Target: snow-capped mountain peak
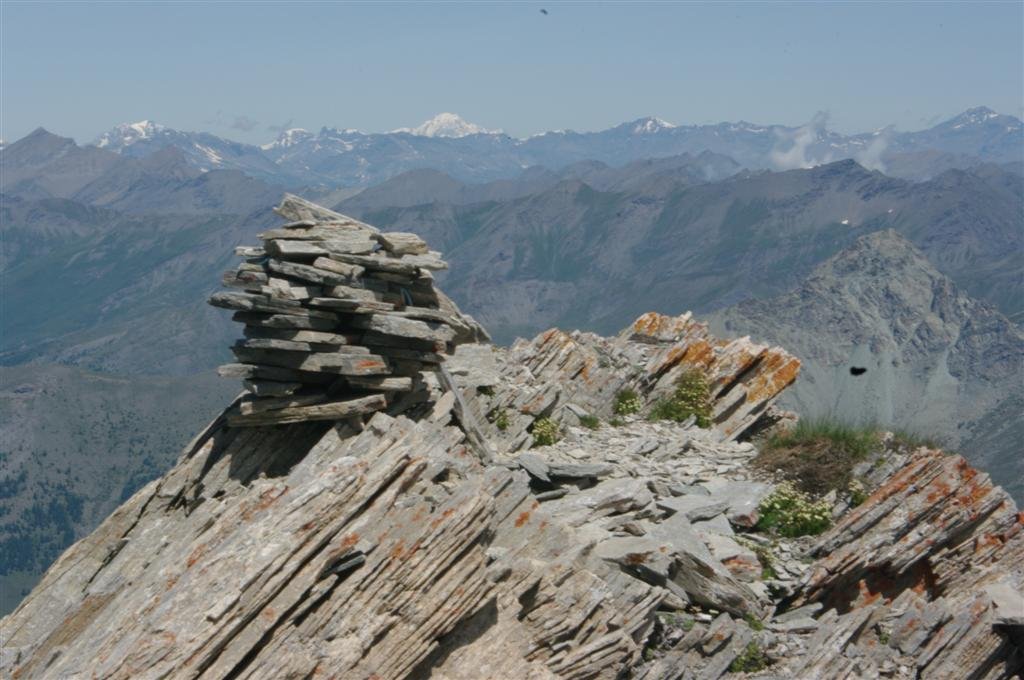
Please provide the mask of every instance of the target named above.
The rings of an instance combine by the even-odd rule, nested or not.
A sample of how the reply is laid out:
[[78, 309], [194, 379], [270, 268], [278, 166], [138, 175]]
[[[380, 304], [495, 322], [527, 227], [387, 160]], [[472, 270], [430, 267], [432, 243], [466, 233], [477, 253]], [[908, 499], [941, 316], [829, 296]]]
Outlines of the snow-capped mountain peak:
[[101, 148], [110, 146], [119, 147], [127, 146], [141, 140], [149, 139], [166, 129], [163, 125], [147, 120], [133, 123], [123, 123], [116, 126], [111, 130], [101, 135], [94, 144]]
[[260, 149], [267, 150], [291, 147], [315, 136], [314, 134], [307, 130], [302, 128], [293, 128], [282, 131], [274, 142], [261, 145]]
[[647, 117], [634, 121], [632, 130], [633, 134], [650, 134], [669, 129], [675, 128], [676, 126], [662, 119], [655, 117]]
[[982, 106], [970, 109], [955, 117], [948, 122], [953, 129], [961, 129], [965, 127], [981, 125], [993, 120], [1004, 117], [990, 108]]
[[418, 136], [433, 137], [458, 138], [478, 134], [499, 134], [502, 130], [490, 130], [466, 121], [456, 114], [448, 112], [439, 114], [415, 128], [400, 128], [392, 131], [396, 133], [406, 133]]

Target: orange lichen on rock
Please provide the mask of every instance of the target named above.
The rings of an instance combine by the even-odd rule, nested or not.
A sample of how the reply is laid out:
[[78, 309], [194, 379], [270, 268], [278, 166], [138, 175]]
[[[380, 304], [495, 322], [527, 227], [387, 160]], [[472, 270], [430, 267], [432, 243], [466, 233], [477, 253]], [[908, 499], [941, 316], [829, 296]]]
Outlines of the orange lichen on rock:
[[801, 363], [799, 359], [781, 351], [776, 352], [768, 350], [763, 357], [758, 374], [748, 384], [746, 401], [751, 402], [762, 401], [780, 393], [784, 389], [794, 382], [799, 374]]

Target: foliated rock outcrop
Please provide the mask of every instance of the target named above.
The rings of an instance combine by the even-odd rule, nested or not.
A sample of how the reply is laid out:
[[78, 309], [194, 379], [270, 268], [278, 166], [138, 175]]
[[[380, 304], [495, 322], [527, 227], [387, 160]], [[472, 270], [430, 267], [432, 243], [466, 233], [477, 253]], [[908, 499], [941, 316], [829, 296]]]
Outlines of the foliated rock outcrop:
[[[955, 456], [883, 441], [857, 472], [870, 495], [852, 511], [846, 497], [834, 498], [835, 526], [818, 538], [783, 538], [757, 530], [762, 504], [776, 485], [749, 466], [758, 446], [746, 439], [762, 427], [774, 400], [795, 378], [800, 364], [784, 350], [740, 340], [718, 340], [692, 318], [645, 315], [615, 339], [553, 330], [504, 350], [479, 343], [482, 331], [434, 288], [421, 265], [441, 261], [413, 237], [386, 234], [292, 197], [279, 208], [291, 225], [271, 233], [229, 280], [245, 293], [214, 300], [237, 310], [247, 332], [227, 373], [247, 379], [246, 391], [185, 448], [176, 466], [132, 497], [91, 534], [66, 551], [14, 613], [1, 622], [0, 676], [16, 678], [436, 678], [450, 680], [569, 678], [714, 678], [761, 669], [763, 678], [857, 677], [1010, 678], [1022, 668], [1024, 520], [1006, 494]], [[645, 414], [693, 369], [705, 376], [710, 424], [647, 421]], [[632, 389], [639, 414], [614, 415], [615, 396]], [[534, 446], [540, 420], [553, 443]], [[340, 267], [348, 266], [344, 284], [326, 276]], [[380, 372], [359, 373], [358, 361], [372, 362]]]
[[456, 342], [480, 338], [483, 331], [434, 288], [431, 272], [448, 267], [418, 236], [408, 233], [382, 233], [373, 227], [287, 194], [276, 212], [289, 221], [260, 235], [264, 245], [237, 249], [245, 262], [222, 277], [225, 285], [240, 290], [212, 295], [210, 304], [236, 311], [233, 318], [244, 325], [244, 337], [231, 348], [239, 363], [220, 367], [221, 376], [244, 378], [246, 393], [227, 417], [232, 426], [252, 426], [312, 421], [335, 421], [386, 409], [401, 411], [426, 400], [426, 375], [433, 372]]
[[616, 395], [627, 388], [636, 392], [643, 408], [671, 394], [683, 373], [697, 369], [707, 377], [713, 429], [725, 440], [734, 440], [752, 431], [784, 389], [798, 377], [800, 361], [781, 348], [759, 344], [745, 337], [731, 340], [716, 338], [689, 313], [674, 318], [655, 313], [644, 314], [615, 338], [606, 338], [590, 333], [550, 329], [530, 341], [519, 340], [508, 350], [480, 344], [461, 346], [447, 364], [473, 406], [475, 419], [486, 431], [488, 439], [507, 452], [531, 446], [530, 426], [539, 418], [549, 417], [564, 425], [579, 424], [581, 416], [613, 418]]

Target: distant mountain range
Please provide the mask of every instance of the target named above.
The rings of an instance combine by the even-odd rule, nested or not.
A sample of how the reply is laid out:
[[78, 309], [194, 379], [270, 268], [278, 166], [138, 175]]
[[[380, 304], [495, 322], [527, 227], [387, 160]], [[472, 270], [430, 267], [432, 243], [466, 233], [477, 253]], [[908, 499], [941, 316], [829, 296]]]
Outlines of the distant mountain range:
[[436, 169], [468, 183], [512, 178], [533, 165], [555, 170], [583, 161], [599, 161], [616, 167], [638, 160], [709, 151], [732, 158], [741, 168], [782, 170], [805, 168], [851, 157], [865, 167], [908, 179], [927, 179], [948, 168], [970, 168], [985, 162], [1019, 165], [1024, 161], [1024, 127], [1019, 119], [979, 106], [926, 130], [905, 133], [887, 129], [847, 136], [828, 130], [823, 115], [803, 126], [761, 125], [744, 122], [678, 126], [650, 116], [596, 132], [553, 131], [520, 139], [472, 124], [449, 112], [417, 126], [379, 134], [323, 126], [318, 133], [296, 128], [283, 131], [275, 141], [259, 146], [230, 141], [206, 132], [181, 132], [150, 121], [119, 125], [97, 138], [94, 148], [140, 159], [171, 146], [180, 150], [187, 164], [201, 171], [232, 169], [278, 184], [290, 186], [365, 187], [413, 169]]
[[922, 249], [937, 267], [973, 296], [992, 302], [1008, 315], [1024, 312], [1020, 257], [1024, 247], [1024, 187], [1021, 177], [992, 164], [969, 170], [949, 170], [926, 183], [890, 178], [846, 160], [810, 169], [783, 172], [743, 171], [718, 181], [697, 181], [692, 158], [674, 170], [653, 170], [660, 161], [598, 171], [597, 182], [571, 173], [547, 184], [524, 172], [519, 184], [504, 181], [481, 185], [462, 185], [430, 175], [437, 199], [428, 203], [412, 189], [424, 173], [402, 175], [340, 203], [337, 209], [384, 228], [417, 232], [447, 253], [452, 271], [443, 280], [445, 288], [502, 343], [552, 326], [589, 328], [608, 333], [632, 320], [641, 306], [669, 313], [712, 311], [746, 299], [773, 296], [795, 285], [818, 264], [863, 235], [892, 227]]

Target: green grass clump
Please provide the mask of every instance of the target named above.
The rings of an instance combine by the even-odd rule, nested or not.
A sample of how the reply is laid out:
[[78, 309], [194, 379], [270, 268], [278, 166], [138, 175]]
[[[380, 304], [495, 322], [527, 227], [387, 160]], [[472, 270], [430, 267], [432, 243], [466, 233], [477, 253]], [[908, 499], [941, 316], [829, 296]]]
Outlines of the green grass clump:
[[930, 449], [940, 449], [944, 448], [943, 443], [933, 437], [906, 430], [893, 431], [893, 445], [897, 448], [903, 448], [915, 450], [923, 446]]
[[581, 426], [593, 430], [597, 430], [600, 426], [600, 420], [595, 416], [587, 414], [579, 418]]
[[778, 574], [775, 568], [774, 558], [769, 548], [765, 546], [757, 544], [744, 544], [749, 546], [757, 557], [762, 567], [761, 576], [762, 580], [769, 580], [777, 578]]
[[549, 418], [543, 417], [534, 421], [531, 431], [533, 436], [533, 446], [541, 446], [552, 445], [561, 439], [561, 433], [558, 424]]
[[792, 537], [820, 534], [831, 525], [831, 505], [825, 501], [814, 501], [806, 494], [798, 490], [791, 483], [782, 483], [761, 502], [758, 509], [759, 519], [756, 528], [762, 531], [773, 531], [783, 536]]
[[649, 415], [649, 420], [668, 420], [678, 422], [682, 422], [695, 415], [697, 427], [706, 428], [711, 426], [712, 407], [708, 382], [703, 372], [698, 369], [690, 369], [685, 372], [677, 382], [675, 391], [670, 398], [662, 399], [654, 405]]
[[624, 416], [638, 413], [642, 407], [642, 403], [636, 391], [630, 388], [625, 388], [617, 392], [613, 406], [613, 412], [619, 416]]
[[765, 628], [764, 623], [753, 615], [748, 613], [744, 615], [744, 620], [751, 629], [755, 631], [763, 631]]
[[506, 431], [510, 425], [510, 420], [507, 411], [504, 409], [499, 409], [492, 412], [490, 416], [491, 422], [501, 431]]
[[729, 671], [735, 673], [749, 673], [759, 671], [765, 669], [769, 664], [768, 660], [758, 644], [752, 641], [746, 647], [743, 652], [735, 658], [729, 667]]
[[771, 473], [781, 472], [782, 476], [796, 485], [800, 490], [811, 494], [822, 495], [833, 489], [842, 492], [847, 490], [852, 480], [852, 470], [855, 465], [866, 458], [880, 445], [880, 434], [874, 427], [854, 426], [831, 420], [801, 420], [793, 430], [772, 436], [762, 447], [753, 464]]
[[625, 421], [623, 419], [616, 417], [612, 417], [608, 422], [609, 425], [613, 427], [621, 427], [625, 425]]
[[857, 479], [853, 479], [848, 486], [849, 500], [850, 507], [856, 507], [862, 504], [869, 496], [869, 494], [863, 483]]
[[689, 615], [667, 612], [660, 612], [657, 614], [663, 624], [680, 628], [685, 632], [692, 630], [696, 623], [696, 619]]

